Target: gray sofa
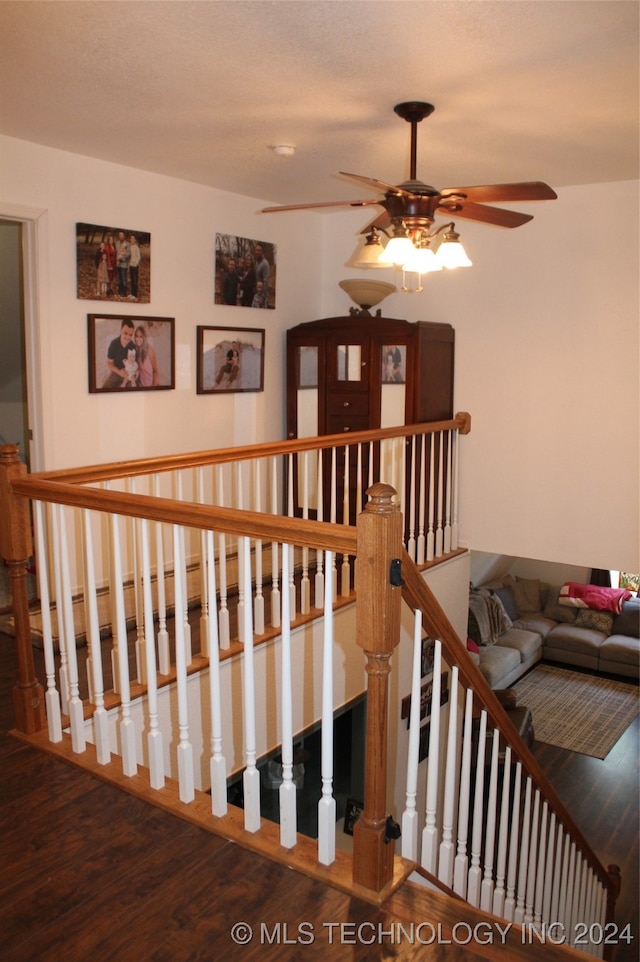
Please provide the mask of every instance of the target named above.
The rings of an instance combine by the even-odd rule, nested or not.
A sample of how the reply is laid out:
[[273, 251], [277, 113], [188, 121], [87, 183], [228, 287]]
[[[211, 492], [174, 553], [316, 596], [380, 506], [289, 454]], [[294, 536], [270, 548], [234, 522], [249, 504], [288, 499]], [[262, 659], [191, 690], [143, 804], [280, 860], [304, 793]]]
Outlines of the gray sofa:
[[[469, 636], [479, 644], [478, 663], [491, 688], [505, 688], [512, 684], [540, 659], [583, 668], [592, 671], [640, 679], [640, 598], [633, 598], [624, 602], [620, 614], [559, 604], [559, 588], [530, 579], [514, 579], [508, 576], [501, 585], [470, 591]], [[493, 638], [481, 638], [478, 625], [474, 624], [473, 609], [477, 604], [476, 594], [498, 600], [507, 616], [501, 623], [498, 615]]]

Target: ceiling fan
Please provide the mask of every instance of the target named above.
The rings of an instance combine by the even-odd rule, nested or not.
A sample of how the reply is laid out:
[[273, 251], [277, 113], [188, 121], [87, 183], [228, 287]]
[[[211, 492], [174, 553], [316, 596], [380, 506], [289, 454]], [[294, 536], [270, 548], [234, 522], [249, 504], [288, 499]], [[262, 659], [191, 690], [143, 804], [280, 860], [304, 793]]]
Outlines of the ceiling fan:
[[[412, 100], [394, 106], [395, 113], [411, 124], [410, 178], [399, 185], [392, 185], [380, 180], [352, 173], [340, 172], [342, 175], [374, 187], [383, 193], [383, 197], [365, 200], [324, 202], [287, 205], [263, 208], [263, 213], [337, 206], [365, 207], [380, 206], [384, 211], [361, 232], [368, 235], [367, 243], [381, 247], [376, 235], [379, 230], [388, 235], [390, 229], [392, 239], [387, 246], [383, 260], [389, 263], [390, 249], [395, 238], [403, 240], [406, 248], [407, 240], [413, 249], [428, 250], [430, 241], [440, 232], [449, 228], [443, 239], [458, 241], [452, 224], [448, 224], [429, 234], [436, 214], [448, 217], [464, 218], [507, 228], [517, 227], [532, 219], [532, 215], [488, 205], [497, 202], [533, 201], [554, 199], [558, 196], [551, 187], [540, 181], [438, 189], [416, 179], [417, 125], [435, 110], [432, 104]], [[398, 265], [402, 261], [392, 260]], [[405, 265], [405, 269], [416, 269]]]

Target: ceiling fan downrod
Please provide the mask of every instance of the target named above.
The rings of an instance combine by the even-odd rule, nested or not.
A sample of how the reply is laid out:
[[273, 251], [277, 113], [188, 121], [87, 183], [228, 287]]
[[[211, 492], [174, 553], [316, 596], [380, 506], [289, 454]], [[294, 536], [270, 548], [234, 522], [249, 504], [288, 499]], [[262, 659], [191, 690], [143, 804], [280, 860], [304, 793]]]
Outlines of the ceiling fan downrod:
[[411, 124], [410, 167], [410, 181], [416, 181], [417, 159], [417, 124], [427, 117], [431, 115], [435, 109], [434, 105], [426, 102], [422, 102], [411, 101], [401, 103], [395, 106], [394, 110], [397, 115]]

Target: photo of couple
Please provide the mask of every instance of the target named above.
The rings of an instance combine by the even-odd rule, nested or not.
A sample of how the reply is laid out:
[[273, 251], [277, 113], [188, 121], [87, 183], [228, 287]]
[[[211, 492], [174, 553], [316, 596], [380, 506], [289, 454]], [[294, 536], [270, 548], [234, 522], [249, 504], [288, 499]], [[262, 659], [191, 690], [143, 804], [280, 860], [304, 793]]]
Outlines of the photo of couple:
[[89, 315], [89, 389], [91, 393], [170, 389], [174, 387], [174, 319]]

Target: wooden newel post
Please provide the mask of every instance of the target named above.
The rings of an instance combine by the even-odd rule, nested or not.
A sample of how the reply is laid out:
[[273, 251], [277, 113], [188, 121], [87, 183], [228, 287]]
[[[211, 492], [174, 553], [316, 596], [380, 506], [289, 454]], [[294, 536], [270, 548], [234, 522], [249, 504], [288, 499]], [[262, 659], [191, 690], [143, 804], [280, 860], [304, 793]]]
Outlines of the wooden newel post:
[[356, 641], [366, 654], [367, 690], [367, 715], [364, 808], [354, 827], [353, 881], [378, 893], [393, 878], [394, 842], [387, 835], [387, 791], [388, 687], [391, 655], [400, 638], [401, 589], [400, 562], [402, 550], [402, 518], [398, 505], [392, 500], [396, 492], [389, 484], [376, 483], [367, 490], [369, 500], [357, 521], [357, 559]]
[[36, 681], [29, 618], [26, 564], [33, 553], [28, 501], [13, 494], [11, 482], [26, 475], [26, 468], [19, 458], [17, 445], [4, 445], [0, 450], [0, 555], [8, 564], [11, 584], [18, 666], [18, 676], [13, 691], [14, 712], [17, 730], [32, 735], [46, 725], [43, 687]]

